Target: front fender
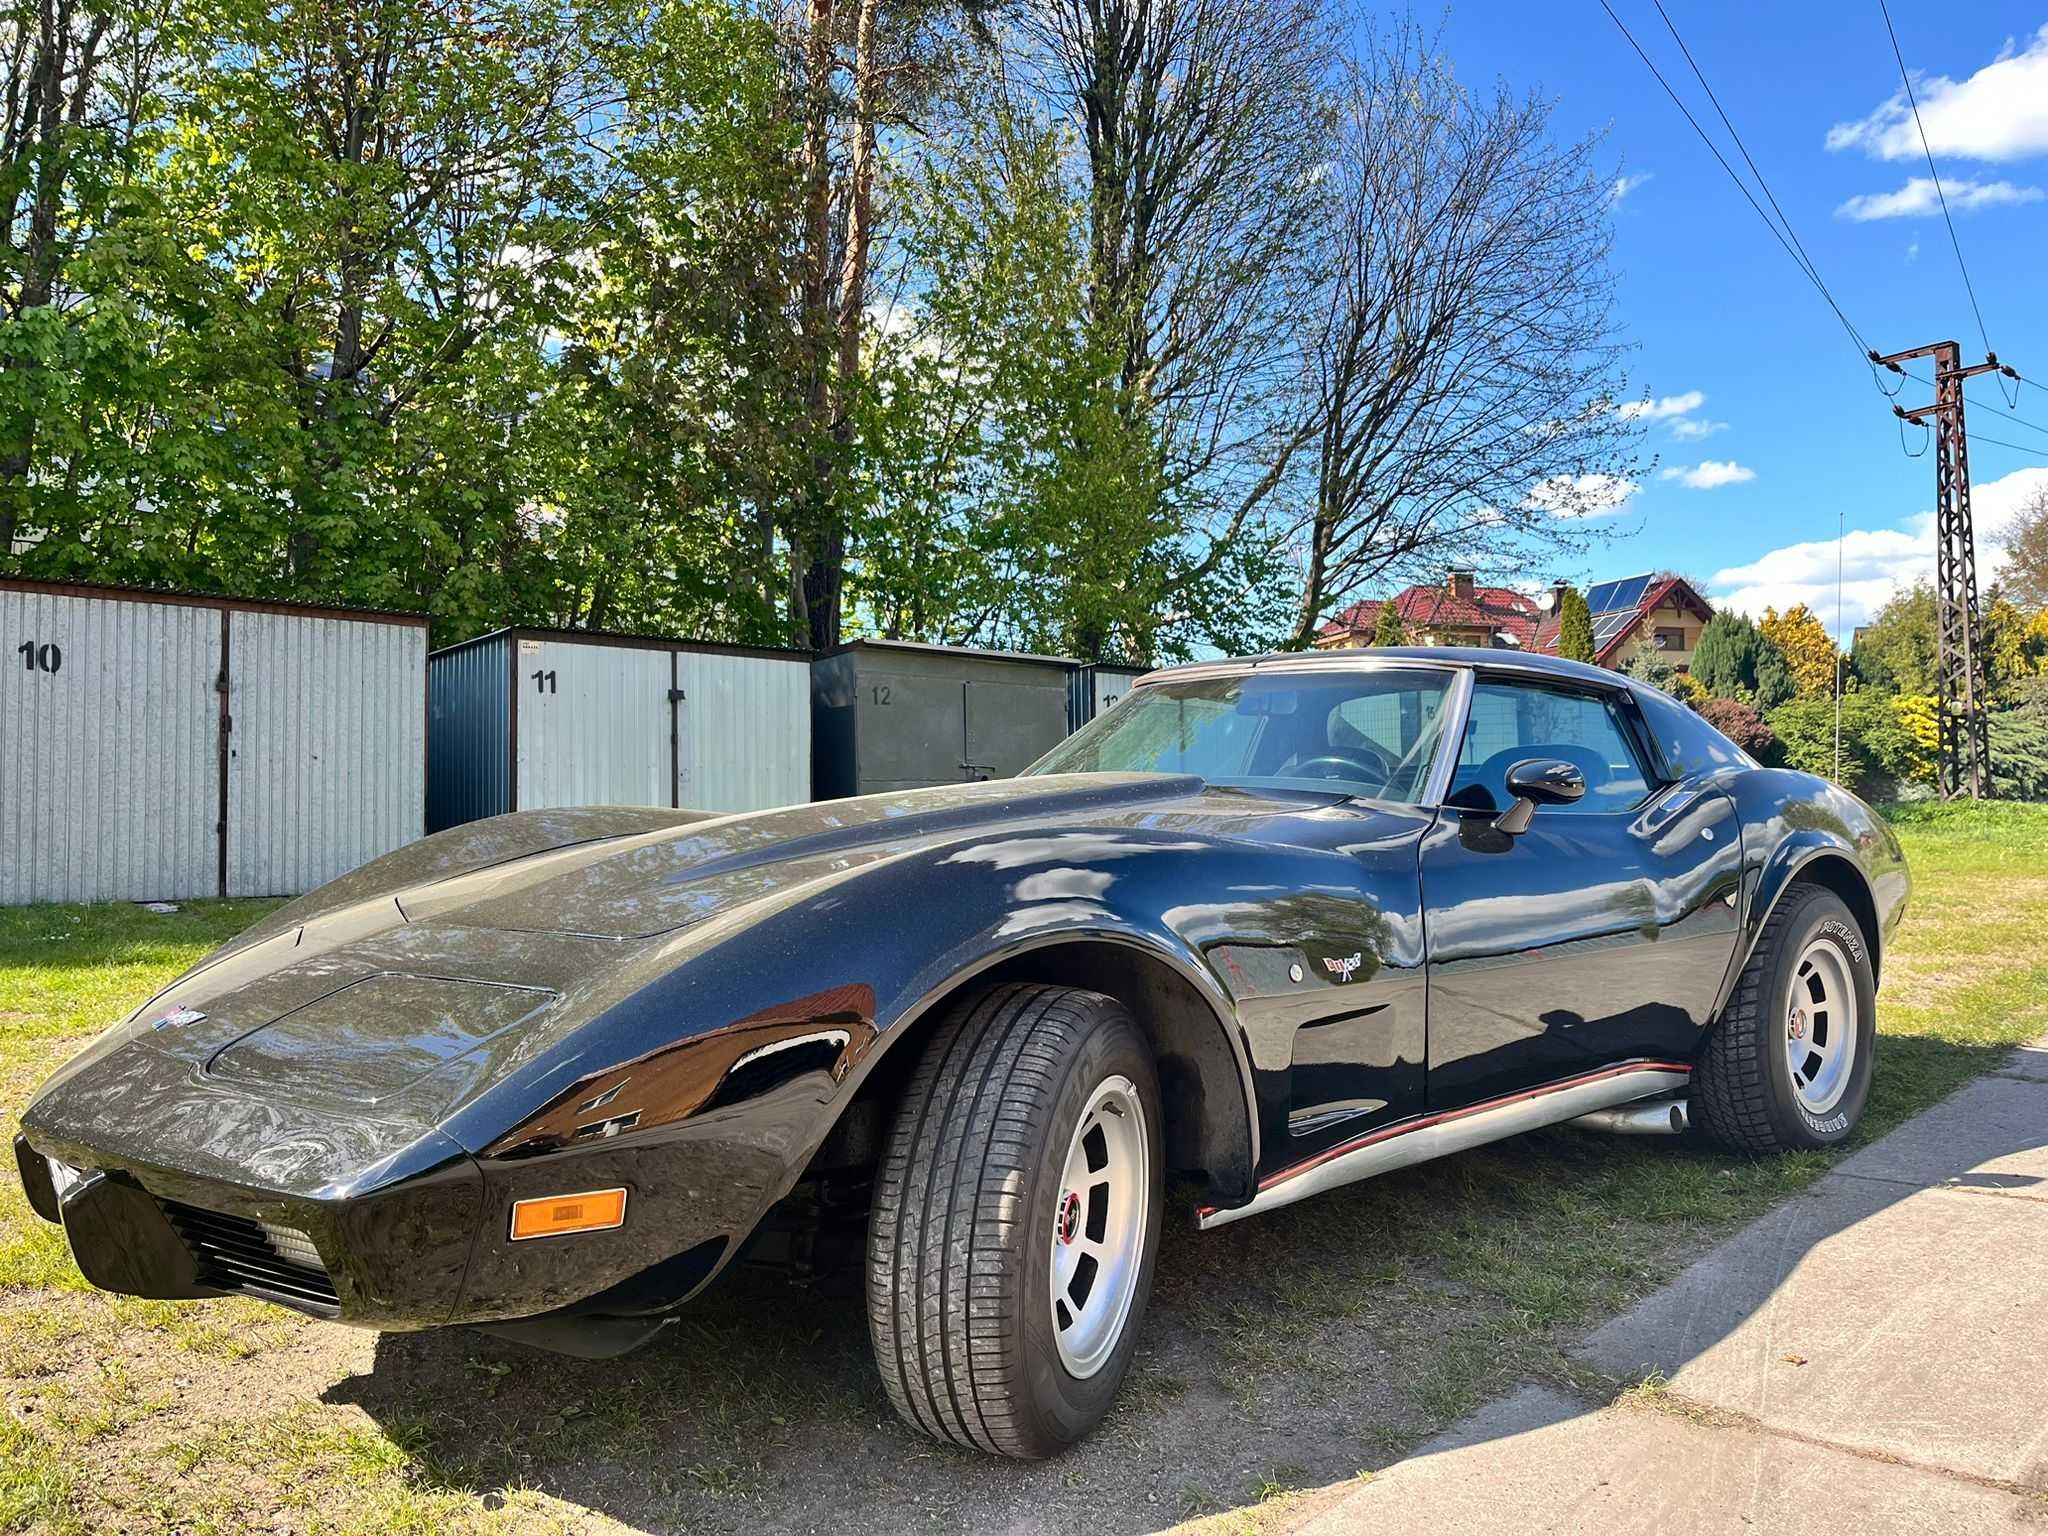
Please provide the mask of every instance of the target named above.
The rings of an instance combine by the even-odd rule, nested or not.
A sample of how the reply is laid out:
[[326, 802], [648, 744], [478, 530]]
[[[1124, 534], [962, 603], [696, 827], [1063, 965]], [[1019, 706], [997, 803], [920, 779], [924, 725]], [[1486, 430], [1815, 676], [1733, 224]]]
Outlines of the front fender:
[[[706, 1283], [792, 1187], [890, 1049], [975, 977], [1045, 947], [1083, 942], [1120, 946], [1167, 967], [1199, 997], [1233, 1067], [1256, 1165], [1258, 1126], [1254, 1058], [1228, 984], [1207, 959], [1209, 949], [1260, 925], [1291, 922], [1407, 970], [1420, 956], [1419, 913], [1359, 918], [1360, 862], [1349, 854], [1277, 850], [1210, 836], [1122, 827], [1062, 829], [918, 848], [824, 878], [705, 938], [678, 936], [691, 953], [586, 1026], [570, 1051], [528, 1080], [548, 1089], [506, 1125], [458, 1134], [484, 1170], [487, 1211], [506, 1211], [513, 1201], [622, 1184], [634, 1191], [628, 1228], [562, 1245], [510, 1245], [487, 1224], [458, 1321], [503, 1319], [581, 1302], [683, 1252], [718, 1247]], [[1339, 913], [1365, 930], [1348, 937], [1331, 929]]]
[[1910, 877], [1898, 839], [1888, 824], [1860, 799], [1821, 778], [1788, 770], [1762, 770], [1733, 776], [1725, 786], [1735, 798], [1744, 838], [1744, 911], [1738, 942], [1716, 1006], [1718, 1014], [1755, 951], [1765, 925], [1789, 888], [1803, 879], [1815, 879], [1840, 893], [1869, 932], [1874, 975], [1903, 915], [1910, 890]]

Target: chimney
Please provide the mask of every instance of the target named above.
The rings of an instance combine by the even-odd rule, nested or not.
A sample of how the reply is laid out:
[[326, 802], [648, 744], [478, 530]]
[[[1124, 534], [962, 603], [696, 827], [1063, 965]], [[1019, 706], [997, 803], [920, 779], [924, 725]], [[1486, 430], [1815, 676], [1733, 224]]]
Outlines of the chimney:
[[1572, 589], [1572, 583], [1562, 580], [1556, 580], [1553, 585], [1550, 595], [1549, 609], [1553, 613], [1561, 613], [1563, 596]]
[[1448, 590], [1453, 597], [1461, 600], [1470, 601], [1474, 596], [1475, 578], [1473, 570], [1469, 568], [1453, 568], [1449, 571]]

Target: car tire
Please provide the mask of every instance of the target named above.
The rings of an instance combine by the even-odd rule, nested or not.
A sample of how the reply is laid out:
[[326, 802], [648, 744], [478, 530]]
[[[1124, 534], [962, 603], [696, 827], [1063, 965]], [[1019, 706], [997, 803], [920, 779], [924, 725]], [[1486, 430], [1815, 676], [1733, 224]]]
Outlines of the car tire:
[[1156, 1068], [1146, 1039], [1120, 1002], [1098, 993], [1046, 985], [1006, 984], [962, 1001], [942, 1020], [916, 1066], [883, 1152], [870, 1221], [867, 1286], [871, 1341], [887, 1395], [904, 1421], [939, 1440], [1024, 1459], [1051, 1456], [1085, 1437], [1104, 1417], [1126, 1372], [1150, 1291], [1161, 1223], [1162, 1123]]
[[1692, 1118], [1712, 1143], [1729, 1152], [1758, 1155], [1827, 1147], [1843, 1140], [1855, 1129], [1868, 1100], [1875, 1043], [1875, 983], [1866, 936], [1843, 900], [1820, 886], [1797, 884], [1788, 890], [1774, 909], [1695, 1068], [1691, 1092]]

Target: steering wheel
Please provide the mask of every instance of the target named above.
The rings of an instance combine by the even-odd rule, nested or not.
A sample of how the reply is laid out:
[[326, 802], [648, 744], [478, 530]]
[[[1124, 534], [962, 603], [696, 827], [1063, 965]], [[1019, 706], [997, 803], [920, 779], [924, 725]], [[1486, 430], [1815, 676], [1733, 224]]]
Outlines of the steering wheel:
[[[1361, 744], [1355, 748], [1342, 753], [1334, 751], [1308, 758], [1295, 766], [1295, 776], [1334, 778], [1343, 777], [1386, 782], [1395, 772], [1394, 762], [1369, 744]], [[1334, 769], [1338, 772], [1316, 772], [1317, 768]]]

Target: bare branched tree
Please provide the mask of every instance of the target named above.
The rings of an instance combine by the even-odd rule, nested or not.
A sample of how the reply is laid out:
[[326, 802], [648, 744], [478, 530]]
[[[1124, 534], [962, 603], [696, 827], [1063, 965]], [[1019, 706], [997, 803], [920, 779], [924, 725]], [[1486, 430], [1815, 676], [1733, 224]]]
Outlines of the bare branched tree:
[[1115, 339], [1126, 411], [1148, 413], [1161, 442], [1164, 495], [1208, 512], [1210, 533], [1221, 548], [1265, 505], [1304, 436], [1297, 389], [1301, 359], [1292, 319], [1312, 287], [1308, 245], [1302, 238], [1330, 145], [1330, 91], [1343, 41], [1340, 8], [1310, 0], [1033, 0], [1017, 11], [1011, 77], [1037, 93], [1040, 111], [1074, 122], [1085, 158], [1085, 188], [1091, 228], [1090, 318], [1099, 336]]
[[1637, 423], [1615, 407], [1623, 348], [1616, 335], [1609, 256], [1611, 180], [1599, 172], [1595, 142], [1554, 143], [1545, 101], [1467, 91], [1420, 32], [1408, 27], [1366, 40], [1348, 83], [1338, 149], [1324, 186], [1329, 278], [1308, 337], [1315, 416], [1315, 499], [1297, 535], [1306, 566], [1292, 643], [1307, 644], [1324, 612], [1364, 588], [1444, 562], [1515, 571], [1542, 557], [1566, 557], [1603, 533], [1635, 488]]

